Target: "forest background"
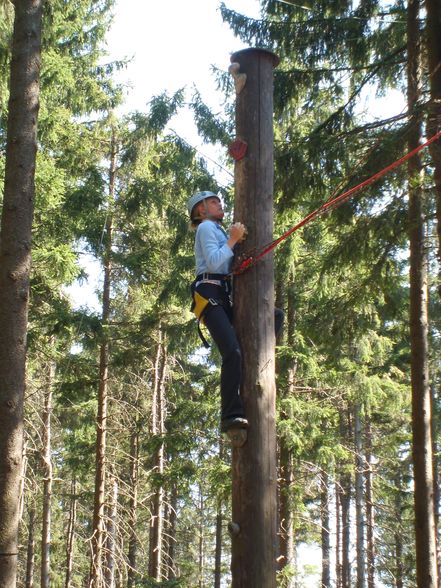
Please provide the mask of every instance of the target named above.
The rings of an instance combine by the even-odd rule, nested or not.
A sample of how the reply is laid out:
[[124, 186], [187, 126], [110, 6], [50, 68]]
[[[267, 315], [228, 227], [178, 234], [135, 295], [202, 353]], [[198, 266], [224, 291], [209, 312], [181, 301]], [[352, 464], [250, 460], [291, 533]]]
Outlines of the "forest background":
[[[104, 45], [114, 7], [112, 0], [49, 0], [44, 2], [40, 107], [29, 315], [18, 568], [19, 586], [229, 586], [230, 448], [218, 434], [218, 358], [214, 350], [204, 360], [187, 299], [193, 271], [192, 240], [184, 210], [188, 195], [200, 188], [219, 190], [231, 211], [233, 185], [219, 182], [211, 163], [168, 126], [178, 111], [190, 107], [201, 138], [225, 152], [234, 135], [234, 88], [224, 66], [213, 72], [224, 101], [214, 114], [196, 88], [163, 93], [146, 100], [148, 106], [120, 114], [125, 91], [116, 77], [124, 62], [104, 59]], [[421, 517], [417, 456], [433, 455], [432, 477], [423, 481], [435, 497], [422, 515], [435, 539], [438, 533], [439, 277], [437, 222], [438, 150], [424, 151], [417, 167], [404, 166], [284, 242], [276, 253], [276, 290], [278, 305], [285, 309], [286, 325], [277, 350], [280, 542], [279, 586], [303, 586], [309, 571], [298, 558], [300, 545], [316, 546], [320, 551], [312, 586], [416, 586], [421, 551], [415, 538], [415, 517]], [[275, 74], [275, 235], [280, 234], [330, 197], [366, 179], [440, 127], [430, 31], [430, 8], [441, 18], [440, 4], [335, 0], [301, 3], [270, 0], [262, 2], [260, 19], [249, 19], [221, 4], [219, 12], [243, 45], [269, 47], [282, 58]], [[13, 7], [7, 2], [0, 3], [0, 173], [3, 178], [7, 155], [6, 132]], [[65, 289], [85, 273], [81, 259], [87, 252], [102, 265], [101, 310], [74, 307]], [[403, 96], [395, 113], [375, 118], [361, 107], [365, 90], [385, 94], [397, 89]], [[426, 393], [430, 395], [429, 445], [419, 446], [415, 426]], [[424, 390], [415, 384], [414, 350], [423, 361]], [[416, 290], [420, 294], [419, 317], [410, 322]], [[415, 322], [426, 328], [416, 342]], [[426, 549], [431, 565], [436, 565], [436, 554]], [[221, 166], [232, 171], [232, 163], [226, 156]]]

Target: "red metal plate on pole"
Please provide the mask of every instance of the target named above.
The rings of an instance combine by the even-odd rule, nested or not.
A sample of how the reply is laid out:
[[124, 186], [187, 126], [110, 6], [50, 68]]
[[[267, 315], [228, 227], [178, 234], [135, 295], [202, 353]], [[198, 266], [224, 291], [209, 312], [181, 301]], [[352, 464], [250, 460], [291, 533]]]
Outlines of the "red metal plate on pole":
[[237, 161], [241, 160], [246, 154], [248, 146], [246, 142], [240, 139], [237, 139], [231, 143], [228, 150], [229, 153], [234, 160]]

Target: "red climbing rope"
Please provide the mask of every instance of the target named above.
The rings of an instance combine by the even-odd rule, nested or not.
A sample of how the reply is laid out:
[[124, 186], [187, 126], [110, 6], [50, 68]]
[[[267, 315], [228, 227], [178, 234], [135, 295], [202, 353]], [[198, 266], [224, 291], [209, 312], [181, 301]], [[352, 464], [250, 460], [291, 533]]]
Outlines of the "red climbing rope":
[[271, 251], [280, 243], [296, 231], [310, 222], [318, 216], [340, 205], [347, 200], [354, 194], [362, 190], [372, 184], [385, 175], [398, 167], [441, 137], [441, 131], [440, 131], [411, 151], [383, 169], [364, 181], [340, 195], [326, 202], [314, 211], [310, 213], [298, 223], [284, 233], [278, 238], [264, 247], [254, 255], [248, 255], [233, 271], [234, 276], [240, 274], [256, 264], [261, 258]]

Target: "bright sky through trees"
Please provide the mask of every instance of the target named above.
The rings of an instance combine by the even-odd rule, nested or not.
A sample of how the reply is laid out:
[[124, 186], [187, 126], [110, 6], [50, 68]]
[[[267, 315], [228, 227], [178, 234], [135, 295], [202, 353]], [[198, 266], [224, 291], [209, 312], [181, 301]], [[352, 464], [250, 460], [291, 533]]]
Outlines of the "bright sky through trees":
[[[194, 85], [208, 104], [214, 108], [222, 101], [222, 95], [216, 91], [216, 84], [211, 71], [212, 66], [228, 70], [230, 54], [244, 47], [222, 21], [219, 9], [220, 0], [167, 0], [163, 2], [151, 2], [144, 0], [119, 0], [116, 4], [114, 22], [108, 37], [108, 50], [112, 59], [131, 58], [128, 68], [120, 72], [118, 81], [128, 84], [124, 110], [144, 110], [151, 97], [165, 91], [171, 93], [185, 86], [190, 93]], [[259, 0], [227, 0], [226, 5], [230, 8], [251, 17], [259, 18]], [[177, 132], [192, 135], [188, 138], [197, 141], [191, 121], [191, 113], [183, 112], [173, 123]]]
[[[185, 85], [195, 84], [203, 94], [214, 90], [214, 83], [210, 76], [210, 66], [214, 64], [220, 67], [228, 67], [230, 53], [242, 47], [227, 25], [222, 22], [219, 10], [219, 0], [170, 0], [159, 3], [142, 0], [117, 0], [113, 25], [108, 35], [108, 49], [112, 57], [116, 58], [125, 56], [133, 58], [127, 70], [121, 75], [131, 81], [133, 88], [127, 98], [127, 109], [142, 109], [151, 96], [166, 89], [173, 91]], [[226, 6], [249, 16], [259, 17], [259, 0], [229, 0]]]

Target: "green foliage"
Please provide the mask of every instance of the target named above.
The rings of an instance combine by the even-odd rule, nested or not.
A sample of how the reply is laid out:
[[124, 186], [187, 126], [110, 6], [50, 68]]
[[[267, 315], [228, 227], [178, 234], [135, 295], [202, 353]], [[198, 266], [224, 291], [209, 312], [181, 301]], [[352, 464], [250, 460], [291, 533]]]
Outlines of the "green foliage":
[[228, 122], [221, 119], [218, 115], [211, 112], [211, 111], [203, 101], [199, 93], [195, 91], [191, 104], [192, 109], [194, 113], [196, 126], [201, 137], [203, 137], [206, 142], [214, 143], [219, 142], [221, 145], [226, 146], [231, 142], [231, 138], [233, 131]]

